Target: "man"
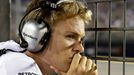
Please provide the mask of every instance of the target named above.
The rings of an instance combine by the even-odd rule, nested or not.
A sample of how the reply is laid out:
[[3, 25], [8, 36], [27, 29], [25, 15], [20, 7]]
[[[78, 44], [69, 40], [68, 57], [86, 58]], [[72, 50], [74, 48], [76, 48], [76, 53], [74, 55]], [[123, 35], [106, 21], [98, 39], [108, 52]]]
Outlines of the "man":
[[[86, 57], [79, 54], [83, 52], [84, 52], [84, 48], [82, 44], [85, 34], [85, 24], [87, 24], [91, 19], [91, 13], [82, 2], [73, 0], [63, 0], [59, 1], [53, 0], [51, 1], [55, 1], [54, 3], [49, 0], [48, 1], [44, 0], [33, 0], [31, 4], [29, 6], [26, 12], [27, 13], [23, 20], [27, 22], [25, 23], [21, 23], [25, 25], [20, 24], [19, 33], [22, 42], [19, 47], [17, 44], [12, 41], [8, 41], [8, 44], [5, 44], [5, 46], [0, 48], [7, 51], [5, 55], [4, 53], [0, 58], [0, 60], [4, 60], [0, 62], [0, 66], [2, 67], [0, 70], [2, 74], [3, 75], [51, 75], [55, 73], [59, 74], [60, 75], [97, 75], [97, 70], [96, 66], [91, 59], [89, 59]], [[37, 28], [37, 24], [40, 27], [40, 24], [42, 24], [42, 20], [48, 25], [50, 29], [46, 29], [50, 32], [44, 32], [43, 36], [42, 34], [42, 28]], [[20, 52], [22, 50], [21, 46], [22, 47], [28, 50], [24, 53], [18, 53], [17, 49], [20, 48]], [[10, 46], [8, 45], [13, 45], [18, 48], [16, 49], [12, 48], [6, 48]], [[43, 45], [38, 51], [36, 47], [42, 45], [42, 39], [43, 41]], [[39, 5], [42, 8], [37, 8], [35, 7]], [[35, 21], [37, 21], [40, 23], [35, 23]], [[46, 36], [50, 38], [43, 39], [47, 37]], [[33, 35], [36, 33], [38, 35]], [[37, 29], [41, 29], [41, 30], [39, 30]], [[12, 52], [9, 51], [14, 51]], [[3, 58], [8, 58], [6, 59]]]

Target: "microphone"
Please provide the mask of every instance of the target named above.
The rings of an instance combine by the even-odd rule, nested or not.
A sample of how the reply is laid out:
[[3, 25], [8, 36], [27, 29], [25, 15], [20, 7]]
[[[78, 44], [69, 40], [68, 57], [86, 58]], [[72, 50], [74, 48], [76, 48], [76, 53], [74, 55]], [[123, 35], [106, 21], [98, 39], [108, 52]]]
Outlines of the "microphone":
[[20, 45], [20, 47], [25, 48], [29, 47], [28, 46], [28, 43], [24, 40], [23, 40]]

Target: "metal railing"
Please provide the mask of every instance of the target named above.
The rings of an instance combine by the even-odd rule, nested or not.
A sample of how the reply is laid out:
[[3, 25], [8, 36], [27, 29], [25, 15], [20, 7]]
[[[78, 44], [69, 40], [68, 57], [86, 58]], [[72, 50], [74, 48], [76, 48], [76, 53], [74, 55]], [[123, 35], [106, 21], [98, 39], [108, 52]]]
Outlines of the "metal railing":
[[[90, 41], [88, 42], [88, 46], [90, 46], [90, 45], [94, 47], [94, 54], [90, 55], [93, 60], [94, 58], [96, 65], [98, 60], [108, 61], [108, 74], [106, 75], [111, 75], [111, 62], [113, 61], [120, 62], [124, 63], [122, 65], [122, 73], [123, 71], [122, 75], [126, 75], [126, 63], [128, 62], [132, 62], [133, 64], [134, 60], [133, 57], [129, 58], [126, 56], [127, 52], [127, 43], [132, 42], [133, 42], [132, 44], [134, 47], [134, 38], [132, 39], [128, 39], [127, 36], [127, 32], [132, 31], [130, 32], [134, 32], [134, 25], [133, 23], [133, 27], [128, 27], [128, 22], [127, 18], [129, 18], [127, 15], [128, 7], [127, 7], [130, 0], [89, 0], [88, 2], [87, 0], [89, 7], [93, 12], [93, 21], [92, 25], [94, 25], [94, 27], [88, 27], [86, 28], [86, 32], [94, 32], [94, 38], [95, 38], [94, 40], [90, 40], [91, 37], [88, 38], [90, 39], [86, 41]], [[122, 32], [122, 43], [121, 41], [119, 45], [120, 45], [122, 49], [121, 50], [120, 56], [115, 56], [111, 54], [113, 54], [112, 51], [113, 39], [116, 39], [115, 43], [113, 44], [118, 45], [117, 43], [119, 42], [118, 39], [112, 37], [113, 34], [112, 33], [113, 31], [117, 31]], [[115, 25], [111, 22], [113, 22], [113, 15], [116, 14], [112, 12], [114, 12], [113, 7], [114, 7], [113, 5], [114, 3], [118, 3], [120, 4], [116, 6], [118, 10], [118, 6], [122, 9], [120, 10], [123, 10], [116, 13], [121, 14], [123, 15], [118, 17], [122, 17], [121, 20], [122, 23], [121, 26], [115, 27], [111, 25]], [[108, 22], [104, 28], [104, 26], [102, 27], [98, 25], [100, 25], [99, 20], [100, 14], [98, 14], [102, 12], [99, 12], [100, 10], [103, 11], [103, 9], [105, 9], [108, 8], [107, 11], [108, 18], [106, 18]], [[101, 52], [97, 50], [100, 48], [100, 44], [104, 44], [102, 43], [107, 41], [109, 43], [102, 48], [107, 47], [107, 55], [100, 54], [97, 52]], [[103, 31], [108, 33], [106, 41], [105, 40], [104, 38], [103, 41], [100, 42], [101, 39], [99, 39], [101, 34], [98, 33], [101, 31]], [[101, 8], [97, 6], [100, 4], [102, 3], [107, 4], [107, 7], [106, 8]], [[132, 33], [130, 37], [132, 37], [133, 34]], [[134, 1], [132, 1], [133, 3], [134, 5]], [[115, 35], [119, 35], [121, 34], [117, 34]], [[132, 12], [134, 13], [133, 9]], [[121, 8], [120, 5], [121, 5], [122, 5]], [[105, 10], [104, 11], [105, 13]]]

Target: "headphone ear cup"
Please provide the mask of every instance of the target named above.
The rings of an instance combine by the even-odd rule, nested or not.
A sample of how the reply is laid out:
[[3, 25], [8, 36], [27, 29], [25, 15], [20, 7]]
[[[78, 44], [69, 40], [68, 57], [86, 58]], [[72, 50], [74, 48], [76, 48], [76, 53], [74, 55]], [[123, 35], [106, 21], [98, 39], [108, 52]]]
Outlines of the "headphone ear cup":
[[[32, 52], [36, 52], [41, 50], [44, 45], [43, 43], [40, 43], [41, 39], [43, 39], [44, 35], [48, 34], [49, 33], [48, 30], [48, 26], [46, 26], [45, 22], [41, 21], [39, 24], [38, 21], [32, 20], [29, 21], [25, 22], [24, 27], [23, 25], [22, 33], [21, 33], [23, 38], [27, 43], [28, 45], [27, 50], [31, 51]], [[22, 41], [23, 43], [23, 40]]]

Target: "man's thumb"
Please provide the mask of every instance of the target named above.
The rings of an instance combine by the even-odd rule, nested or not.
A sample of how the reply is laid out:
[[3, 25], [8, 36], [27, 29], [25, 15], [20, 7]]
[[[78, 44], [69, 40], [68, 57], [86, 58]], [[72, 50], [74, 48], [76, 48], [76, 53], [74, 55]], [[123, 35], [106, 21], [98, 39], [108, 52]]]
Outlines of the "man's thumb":
[[51, 66], [49, 67], [57, 73], [61, 75], [67, 75], [65, 73], [60, 71], [53, 66]]

